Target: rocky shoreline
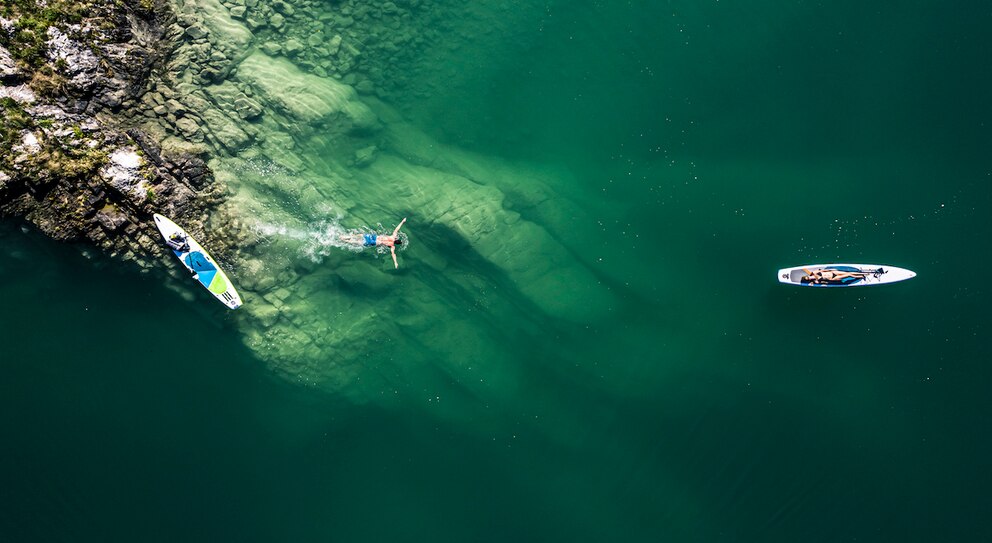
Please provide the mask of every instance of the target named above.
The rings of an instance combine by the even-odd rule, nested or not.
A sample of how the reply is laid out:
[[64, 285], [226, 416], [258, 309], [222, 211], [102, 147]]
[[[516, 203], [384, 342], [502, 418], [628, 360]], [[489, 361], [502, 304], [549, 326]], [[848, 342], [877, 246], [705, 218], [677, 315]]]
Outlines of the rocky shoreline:
[[[462, 7], [407, 0], [370, 6], [360, 0], [156, 0], [164, 3], [122, 7], [105, 0], [81, 4], [49, 0], [46, 6], [85, 6], [77, 20], [24, 21], [36, 0], [12, 0], [20, 13], [2, 6], [2, 158], [0, 168], [0, 217], [22, 217], [53, 238], [81, 242], [178, 280], [165, 282], [190, 296], [201, 295], [169, 258], [150, 217], [156, 211], [171, 217], [197, 237], [224, 266], [244, 301], [244, 308], [232, 314], [213, 302], [205, 305], [236, 325], [245, 344], [277, 373], [298, 383], [339, 390], [391, 385], [392, 376], [371, 374], [363, 365], [368, 353], [384, 349], [380, 336], [414, 342], [420, 364], [454, 344], [444, 340], [473, 333], [458, 319], [447, 318], [451, 296], [469, 305], [494, 288], [504, 293], [487, 312], [511, 314], [511, 305], [532, 307], [528, 314], [587, 321], [609, 313], [614, 296], [566, 243], [581, 212], [554, 192], [563, 172], [476, 154], [435, 139], [391, 104], [406, 96], [431, 95], [456, 80], [457, 65], [412, 65], [405, 60], [469, 46], [492, 26], [513, 27], [505, 12], [461, 15], [464, 24], [449, 33], [439, 24]], [[408, 267], [403, 254], [398, 273], [384, 254], [356, 255], [338, 242], [340, 233], [361, 230], [390, 231], [400, 218], [411, 217], [409, 233], [435, 241], [416, 245]], [[465, 247], [472, 256], [457, 269], [447, 255], [449, 246]], [[482, 277], [478, 270], [490, 270], [495, 284]], [[469, 359], [469, 347], [454, 359]], [[402, 287], [408, 296], [393, 296]]]
[[175, 21], [170, 6], [163, 2], [118, 3], [107, 0], [83, 3], [49, 1], [44, 8], [30, 0], [21, 0], [3, 8], [0, 20], [0, 218], [22, 218], [55, 240], [91, 243], [112, 256], [136, 261], [147, 269], [155, 257], [164, 253], [150, 215], [155, 212], [166, 213], [199, 234], [211, 211], [224, 200], [225, 188], [215, 180], [202, 157], [183, 151], [163, 151], [155, 137], [129, 126], [128, 119], [141, 105], [140, 101], [154, 67], [168, 58], [173, 46], [166, 29]]
[[[417, 0], [372, 8], [348, 1], [306, 25], [307, 34], [291, 24], [314, 7], [309, 0], [267, 3], [245, 0], [195, 2], [152, 0], [125, 3], [108, 0], [15, 0], [0, 8], [0, 218], [22, 218], [55, 240], [91, 243], [110, 255], [135, 260], [145, 268], [162, 252], [150, 215], [156, 211], [176, 219], [226, 261], [238, 257], [234, 247], [252, 243], [252, 235], [225, 203], [228, 188], [223, 179], [217, 180], [206, 162], [217, 156], [251, 156], [252, 145], [282, 167], [297, 171], [302, 166], [291, 151], [298, 136], [316, 130], [349, 135], [338, 142], [349, 150], [352, 164], [363, 168], [377, 160], [379, 119], [354, 99], [356, 94], [386, 96], [378, 84], [385, 76], [359, 50], [363, 39], [386, 51], [401, 52], [405, 43], [423, 39], [413, 34], [397, 33], [388, 40], [364, 30], [378, 20], [393, 28], [422, 8]], [[296, 70], [298, 66], [326, 80], [319, 84], [316, 101], [294, 103], [277, 97], [281, 74], [310, 85], [317, 83]], [[261, 125], [299, 126], [292, 139], [265, 134]], [[247, 66], [257, 67], [257, 80], [246, 74], [232, 83], [232, 73]]]

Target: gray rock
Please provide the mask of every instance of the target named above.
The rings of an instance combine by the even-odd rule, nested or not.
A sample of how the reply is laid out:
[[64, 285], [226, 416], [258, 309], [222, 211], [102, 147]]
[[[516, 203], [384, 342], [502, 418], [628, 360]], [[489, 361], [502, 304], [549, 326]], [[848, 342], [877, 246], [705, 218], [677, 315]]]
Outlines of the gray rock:
[[137, 153], [135, 149], [129, 148], [121, 148], [109, 154], [109, 159], [101, 170], [100, 174], [107, 184], [136, 203], [140, 203], [145, 200], [147, 192], [147, 184], [143, 175], [142, 168], [144, 161]]
[[203, 94], [202, 92], [198, 91], [190, 94], [183, 99], [187, 107], [188, 111], [199, 112], [205, 111], [211, 107], [209, 102]]
[[355, 85], [355, 89], [358, 93], [362, 94], [369, 95], [373, 94], [375, 90], [374, 85], [372, 81], [368, 79], [364, 79]]
[[99, 224], [109, 232], [113, 232], [117, 230], [122, 226], [128, 222], [127, 218], [124, 214], [114, 210], [108, 206], [108, 207], [97, 213], [95, 217]]
[[272, 288], [276, 283], [276, 279], [269, 274], [263, 276], [258, 280], [256, 289], [262, 291]]
[[236, 6], [230, 9], [231, 16], [235, 19], [239, 19], [244, 20], [247, 8], [244, 6]]
[[211, 52], [211, 48], [210, 43], [204, 42], [202, 43], [197, 43], [191, 46], [190, 45], [190, 50], [194, 52], [197, 59], [201, 61], [206, 60], [209, 56]]
[[217, 85], [213, 85], [205, 88], [206, 93], [215, 106], [232, 116], [236, 116], [234, 102], [243, 95], [239, 89], [233, 84], [229, 82], [224, 82]]
[[47, 44], [48, 48], [47, 52], [49, 59], [63, 66], [60, 71], [68, 78], [71, 85], [79, 89], [91, 89], [97, 81], [100, 74], [99, 60], [89, 46], [78, 42], [72, 39], [66, 34], [54, 27], [49, 27], [47, 33], [49, 37]]
[[203, 142], [203, 135], [200, 126], [192, 119], [188, 117], [180, 118], [176, 123], [176, 127], [183, 135], [185, 137], [195, 142]]
[[376, 145], [372, 145], [358, 150], [355, 153], [355, 165], [359, 167], [365, 167], [374, 162], [377, 157], [378, 149]]
[[[281, 316], [279, 309], [270, 304], [259, 304], [253, 308], [253, 314], [259, 321], [263, 327], [270, 328], [278, 322]], [[274, 280], [270, 281], [274, 284]]]
[[282, 28], [285, 23], [285, 19], [283, 15], [276, 13], [270, 18], [269, 22], [272, 27], [278, 30]]
[[210, 62], [220, 64], [228, 60], [227, 56], [221, 51], [217, 50], [213, 50], [210, 54]]
[[197, 189], [202, 189], [214, 181], [213, 174], [202, 159], [189, 154], [184, 154], [173, 159], [173, 170], [177, 176], [183, 179]]
[[102, 105], [111, 108], [118, 108], [122, 103], [126, 94], [126, 89], [120, 88], [116, 89], [108, 89], [100, 93], [95, 100]]
[[272, 42], [265, 42], [261, 47], [262, 51], [266, 53], [267, 55], [272, 56], [278, 55], [281, 51], [281, 47], [278, 43]]
[[285, 52], [288, 56], [296, 56], [304, 47], [302, 43], [295, 39], [289, 39], [285, 44], [283, 48]]
[[361, 51], [351, 43], [343, 43], [343, 53], [348, 55], [351, 57], [357, 57], [361, 55]]
[[177, 116], [184, 116], [187, 110], [181, 103], [174, 99], [170, 99], [164, 104], [168, 110], [168, 112]]
[[207, 36], [209, 32], [209, 30], [202, 26], [198, 24], [194, 24], [194, 25], [187, 27], [185, 31], [185, 34], [192, 39], [195, 40], [203, 38]]
[[291, 16], [296, 12], [292, 5], [280, 0], [273, 3], [273, 8], [277, 11], [287, 16]]
[[193, 25], [197, 23], [198, 19], [193, 13], [187, 12], [182, 12], [177, 15], [176, 22], [183, 27], [187, 27]]
[[1, 46], [0, 47], [0, 81], [5, 85], [14, 85], [18, 83], [22, 80], [22, 74], [16, 66], [16, 63], [10, 54], [8, 50]]
[[248, 98], [240, 98], [235, 101], [234, 105], [237, 112], [240, 117], [245, 120], [253, 119], [259, 116], [262, 112], [261, 106], [256, 102]]
[[203, 69], [200, 73], [201, 81], [208, 84], [222, 80], [224, 76], [222, 72], [211, 67], [208, 67]]
[[238, 127], [236, 123], [217, 110], [212, 109], [203, 113], [203, 117], [206, 124], [209, 128], [215, 141], [232, 153], [242, 148], [250, 142], [251, 138], [242, 130]]
[[10, 98], [23, 103], [33, 103], [38, 99], [27, 83], [15, 86], [10, 86], [0, 85], [0, 98]]

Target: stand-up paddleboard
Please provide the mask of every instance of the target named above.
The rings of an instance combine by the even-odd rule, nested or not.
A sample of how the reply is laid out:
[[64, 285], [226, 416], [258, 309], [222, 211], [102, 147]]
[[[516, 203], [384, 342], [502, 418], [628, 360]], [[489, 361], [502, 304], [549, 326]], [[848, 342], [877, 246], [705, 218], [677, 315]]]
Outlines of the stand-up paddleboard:
[[814, 264], [799, 267], [780, 269], [778, 273], [779, 282], [794, 285], [816, 287], [842, 287], [867, 286], [897, 282], [915, 277], [916, 273], [906, 269], [895, 267], [870, 264]]
[[204, 248], [191, 236], [184, 230], [169, 219], [156, 213], [154, 219], [159, 230], [169, 247], [184, 265], [200, 283], [220, 301], [230, 309], [236, 309], [242, 305], [240, 296], [223, 271]]

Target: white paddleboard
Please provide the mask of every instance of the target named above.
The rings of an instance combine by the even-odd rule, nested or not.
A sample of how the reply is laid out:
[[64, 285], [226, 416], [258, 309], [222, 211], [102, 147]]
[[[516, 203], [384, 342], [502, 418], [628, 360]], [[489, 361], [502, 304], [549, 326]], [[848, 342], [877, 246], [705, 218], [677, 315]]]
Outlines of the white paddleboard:
[[778, 282], [800, 286], [821, 287], [846, 287], [878, 285], [906, 280], [916, 276], [915, 272], [905, 269], [896, 267], [872, 264], [814, 264], [778, 270]]
[[191, 236], [184, 230], [169, 219], [159, 214], [154, 214], [154, 220], [167, 245], [198, 281], [202, 285], [222, 303], [230, 309], [236, 309], [242, 305], [241, 298], [222, 269], [203, 247]]

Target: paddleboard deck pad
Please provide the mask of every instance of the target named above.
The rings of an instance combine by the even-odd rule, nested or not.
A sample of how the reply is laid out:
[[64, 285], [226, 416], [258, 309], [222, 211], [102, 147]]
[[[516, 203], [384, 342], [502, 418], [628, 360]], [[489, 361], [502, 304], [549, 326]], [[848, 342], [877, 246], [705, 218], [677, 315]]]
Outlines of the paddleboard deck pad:
[[870, 264], [814, 264], [798, 267], [779, 269], [778, 274], [779, 282], [793, 285], [815, 287], [842, 287], [867, 286], [897, 282], [915, 277], [916, 273], [906, 269], [890, 266]]
[[223, 304], [231, 309], [236, 309], [242, 305], [242, 301], [238, 293], [224, 272], [203, 247], [188, 233], [169, 219], [156, 213], [154, 219], [157, 227], [171, 250], [198, 282]]

